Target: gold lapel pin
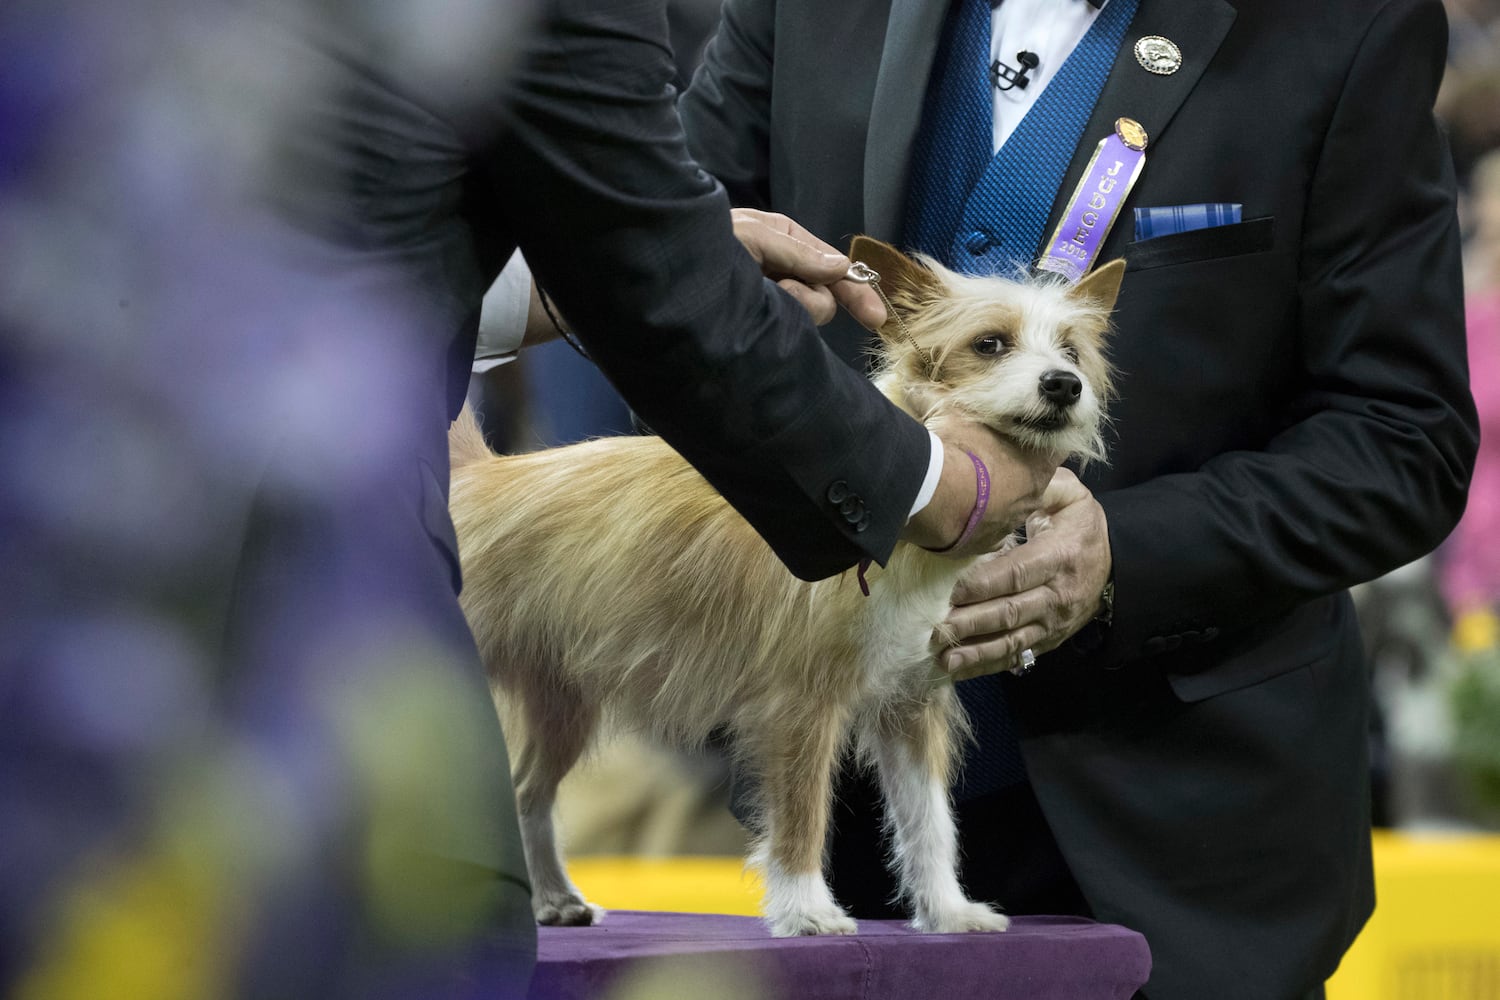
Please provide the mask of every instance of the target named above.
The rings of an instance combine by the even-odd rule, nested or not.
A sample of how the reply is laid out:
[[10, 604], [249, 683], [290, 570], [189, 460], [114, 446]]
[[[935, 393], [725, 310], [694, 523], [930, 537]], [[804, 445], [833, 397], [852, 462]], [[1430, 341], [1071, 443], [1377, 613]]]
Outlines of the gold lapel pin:
[[1140, 65], [1150, 72], [1160, 75], [1170, 75], [1178, 70], [1182, 63], [1182, 54], [1177, 45], [1167, 38], [1157, 35], [1148, 35], [1140, 38], [1134, 45], [1134, 53]]
[[1116, 133], [1127, 148], [1137, 151], [1145, 150], [1148, 140], [1147, 132], [1140, 123], [1130, 117], [1121, 117], [1116, 120], [1115, 125]]

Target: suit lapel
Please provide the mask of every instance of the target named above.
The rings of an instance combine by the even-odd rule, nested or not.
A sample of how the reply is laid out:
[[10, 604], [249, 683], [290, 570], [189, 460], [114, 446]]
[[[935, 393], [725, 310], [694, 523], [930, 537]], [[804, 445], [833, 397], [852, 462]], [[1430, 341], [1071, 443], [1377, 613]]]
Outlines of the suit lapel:
[[[1236, 9], [1226, 0], [1141, 0], [1138, 9], [1058, 193], [1044, 231], [1043, 250], [1055, 230], [1098, 142], [1113, 131], [1115, 120], [1124, 115], [1143, 124], [1149, 138], [1145, 172], [1152, 170], [1152, 148], [1167, 130], [1173, 117], [1206, 69], [1235, 19]], [[1147, 35], [1159, 35], [1176, 43], [1182, 53], [1182, 65], [1174, 74], [1163, 76], [1146, 71], [1136, 60], [1133, 49], [1137, 40]], [[1110, 239], [1118, 245], [1119, 229]]]
[[865, 232], [887, 239], [895, 238], [899, 229], [913, 142], [917, 130], [929, 76], [948, 4], [931, 0], [892, 0], [887, 29], [874, 91], [865, 151], [864, 178]]

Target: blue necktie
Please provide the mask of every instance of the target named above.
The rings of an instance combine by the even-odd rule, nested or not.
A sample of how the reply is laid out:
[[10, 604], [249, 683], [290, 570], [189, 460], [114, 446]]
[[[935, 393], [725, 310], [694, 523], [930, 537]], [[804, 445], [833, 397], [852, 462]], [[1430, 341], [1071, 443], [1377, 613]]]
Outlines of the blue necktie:
[[989, 0], [955, 0], [947, 20], [924, 103], [922, 123], [914, 144], [903, 235], [906, 246], [934, 256], [953, 269], [968, 273], [1009, 273], [1014, 263], [1033, 264], [1051, 207], [1137, 7], [1139, 0], [1110, 0], [997, 154], [993, 156], [993, 94], [989, 77], [991, 16]]
[[913, 150], [904, 221], [906, 245], [948, 263], [949, 246], [970, 194], [991, 160], [993, 148], [993, 93], [989, 75], [992, 9], [989, 0], [955, 0], [949, 10], [925, 97], [920, 129]]
[[950, 252], [958, 269], [971, 273], [1007, 272], [1016, 261], [1029, 267], [1036, 259], [1051, 208], [1135, 12], [1139, 0], [1110, 0], [970, 191]]
[[[990, 76], [991, 0], [953, 0], [937, 50], [913, 152], [904, 225], [904, 243], [964, 273], [1008, 273], [1014, 261], [1033, 264], [1053, 202], [1139, 1], [1111, 0], [997, 155], [993, 151], [993, 94]], [[967, 753], [954, 791], [961, 802], [1027, 781], [1016, 729], [999, 674], [960, 683], [955, 687], [971, 723], [976, 744]]]

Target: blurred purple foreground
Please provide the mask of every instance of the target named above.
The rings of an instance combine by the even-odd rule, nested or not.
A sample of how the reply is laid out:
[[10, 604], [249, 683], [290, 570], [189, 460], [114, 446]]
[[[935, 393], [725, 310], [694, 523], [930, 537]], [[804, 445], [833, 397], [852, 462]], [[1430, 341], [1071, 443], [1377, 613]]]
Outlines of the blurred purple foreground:
[[[435, 891], [451, 873], [415, 870], [418, 844], [468, 844], [494, 837], [492, 801], [509, 790], [483, 776], [504, 763], [497, 725], [471, 651], [453, 643], [450, 570], [434, 564], [431, 540], [383, 530], [422, 500], [414, 455], [441, 451], [442, 417], [424, 379], [436, 366], [410, 332], [422, 323], [398, 275], [370, 274], [356, 287], [324, 280], [301, 244], [257, 209], [258, 195], [277, 186], [279, 123], [317, 81], [261, 13], [276, 4], [15, 0], [0, 6], [0, 994], [16, 997], [424, 997], [515, 993], [529, 972], [534, 929], [494, 925], [487, 900]], [[463, 2], [428, 0], [370, 7], [463, 35]], [[258, 582], [249, 614], [231, 614], [247, 578]]]

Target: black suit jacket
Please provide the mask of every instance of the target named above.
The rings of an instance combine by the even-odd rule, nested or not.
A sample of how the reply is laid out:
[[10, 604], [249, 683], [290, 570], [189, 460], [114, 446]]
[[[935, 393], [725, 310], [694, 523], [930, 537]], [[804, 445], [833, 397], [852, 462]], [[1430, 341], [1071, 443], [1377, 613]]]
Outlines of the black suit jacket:
[[[1144, 171], [1100, 257], [1128, 260], [1111, 349], [1122, 376], [1113, 414], [1111, 459], [1083, 476], [1107, 512], [1117, 591], [1114, 624], [1090, 653], [1064, 647], [1012, 689], [1036, 794], [1095, 913], [1145, 930], [1157, 957], [1151, 997], [1292, 997], [1327, 975], [1371, 908], [1365, 734], [1368, 687], [1347, 589], [1433, 549], [1462, 511], [1477, 433], [1466, 377], [1453, 179], [1445, 143], [1430, 112], [1444, 62], [1445, 16], [1434, 0], [1142, 1], [1053, 207], [1049, 235], [1093, 148], [1120, 115], [1140, 120], [1151, 137]], [[832, 242], [861, 231], [898, 241], [908, 161], [946, 5], [916, 0], [883, 3], [734, 0], [681, 107], [694, 153], [743, 202], [786, 212]], [[1134, 244], [1132, 207], [1240, 201], [1244, 223]], [[1169, 77], [1147, 73], [1131, 54], [1136, 38], [1161, 34], [1181, 47], [1183, 66]], [[830, 335], [851, 360], [864, 337], [846, 326]]]
[[342, 296], [398, 318], [378, 327], [404, 336], [395, 370], [377, 370], [390, 384], [384, 423], [414, 437], [409, 459], [371, 475], [357, 504], [297, 511], [275, 496], [252, 533], [253, 549], [241, 568], [233, 627], [248, 631], [273, 619], [286, 580], [310, 577], [335, 558], [311, 540], [356, 536], [359, 550], [399, 579], [405, 614], [447, 646], [482, 725], [467, 717], [463, 752], [499, 800], [454, 803], [433, 820], [430, 853], [461, 862], [460, 869], [525, 878], [504, 749], [483, 682], [483, 669], [457, 603], [459, 555], [447, 507], [447, 428], [463, 403], [484, 292], [517, 246], [598, 363], [629, 403], [736, 506], [797, 575], [818, 578], [889, 554], [929, 465], [929, 436], [826, 348], [804, 311], [768, 280], [734, 238], [726, 192], [688, 158], [677, 112], [662, 3], [556, 0], [539, 10], [540, 24], [520, 23], [513, 4], [470, 5], [466, 32], [472, 51], [433, 60], [398, 31], [403, 4], [309, 5], [293, 0], [269, 8], [284, 20], [273, 55], [310, 84], [279, 136], [278, 172], [267, 192], [308, 275]]
[[[290, 144], [299, 167], [297, 216], [360, 266], [378, 263], [401, 273], [428, 316], [434, 343], [442, 343], [448, 415], [457, 413], [469, 370], [483, 293], [516, 247], [597, 363], [641, 417], [694, 464], [756, 528], [794, 572], [809, 580], [831, 575], [868, 556], [883, 561], [893, 546], [927, 469], [929, 437], [828, 350], [803, 311], [762, 274], [733, 237], [726, 194], [688, 155], [675, 109], [665, 7], [659, 0], [544, 3], [538, 24], [519, 34], [510, 5], [500, 4], [470, 29], [516, 45], [511, 57], [458, 74], [406, 64], [387, 55], [394, 47], [366, 22], [321, 25], [318, 40], [336, 82]], [[854, 517], [827, 498], [838, 481], [863, 505]]]

